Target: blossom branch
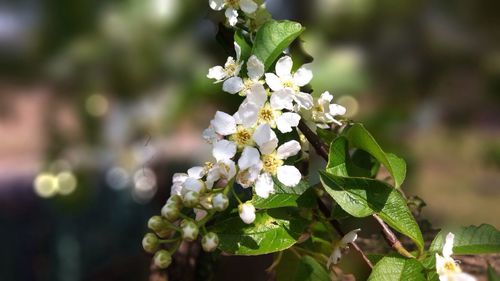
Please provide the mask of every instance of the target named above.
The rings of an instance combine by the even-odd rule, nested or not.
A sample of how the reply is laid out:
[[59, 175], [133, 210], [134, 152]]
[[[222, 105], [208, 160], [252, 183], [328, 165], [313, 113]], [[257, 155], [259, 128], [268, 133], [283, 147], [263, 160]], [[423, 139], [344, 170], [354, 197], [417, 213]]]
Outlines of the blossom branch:
[[[387, 243], [390, 246], [403, 256], [411, 258], [414, 258], [414, 256], [406, 250], [402, 244], [396, 236], [383, 220], [376, 214], [372, 215], [382, 229], [382, 232]], [[320, 156], [328, 162], [328, 154], [327, 149], [325, 145], [317, 135], [301, 120], [298, 127]], [[353, 247], [357, 250], [364, 256], [364, 255], [357, 245], [353, 242]], [[334, 226], [333, 221], [332, 224], [337, 231], [341, 230]], [[324, 214], [326, 212], [322, 209], [320, 203], [320, 208]], [[328, 209], [326, 209], [327, 213], [328, 215]]]

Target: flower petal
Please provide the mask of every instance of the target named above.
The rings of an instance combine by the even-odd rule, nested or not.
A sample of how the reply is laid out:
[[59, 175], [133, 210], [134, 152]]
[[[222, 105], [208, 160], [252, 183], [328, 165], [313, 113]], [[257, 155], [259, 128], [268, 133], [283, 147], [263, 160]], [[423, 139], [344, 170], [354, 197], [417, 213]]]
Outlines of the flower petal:
[[228, 20], [228, 21], [231, 26], [235, 26], [238, 20], [238, 13], [236, 9], [231, 8], [227, 8], [225, 12], [225, 15]]
[[278, 147], [277, 152], [277, 157], [280, 159], [286, 159], [297, 154], [301, 149], [300, 143], [296, 140], [292, 140], [285, 143]]
[[306, 93], [300, 92], [296, 92], [293, 97], [295, 101], [299, 106], [299, 107], [309, 110], [307, 109], [311, 109], [313, 105], [313, 99], [311, 95]]
[[284, 165], [277, 168], [277, 177], [280, 182], [287, 186], [292, 187], [297, 185], [300, 181], [302, 177], [302, 176], [299, 170], [294, 166], [286, 165]]
[[259, 109], [259, 106], [255, 105], [254, 103], [248, 102], [244, 102], [240, 107], [237, 113], [239, 121], [243, 126], [249, 128], [253, 126], [257, 121]]
[[276, 64], [276, 74], [281, 78], [287, 78], [291, 76], [291, 71], [293, 66], [293, 62], [290, 56], [284, 56], [280, 58]]
[[236, 153], [237, 146], [234, 142], [226, 140], [221, 140], [214, 144], [212, 152], [213, 156], [217, 161], [224, 160], [228, 160], [232, 158]]
[[450, 232], [450, 233], [447, 234], [443, 248], [442, 252], [444, 258], [450, 257], [453, 253], [452, 248], [453, 248], [454, 240], [454, 234]]
[[259, 164], [260, 160], [260, 154], [257, 148], [247, 146], [247, 147], [244, 148], [242, 153], [238, 161], [238, 167], [242, 170], [248, 169], [248, 168]]
[[274, 91], [278, 91], [284, 88], [281, 80], [276, 74], [272, 73], [266, 73], [265, 76], [266, 84]]
[[327, 268], [329, 268], [331, 264], [336, 264], [338, 263], [340, 259], [342, 254], [340, 249], [339, 247], [335, 247], [327, 263]]
[[198, 179], [202, 178], [206, 173], [204, 167], [200, 166], [197, 166], [190, 168], [187, 172], [189, 176], [190, 177]]
[[240, 6], [241, 10], [248, 14], [250, 14], [256, 11], [258, 7], [258, 6], [254, 1], [250, 0], [240, 0]]
[[292, 127], [297, 127], [301, 118], [299, 114], [294, 113], [290, 112], [286, 112], [279, 116], [276, 120], [276, 124], [279, 131], [283, 133], [287, 133], [292, 131]]
[[346, 108], [340, 105], [336, 104], [330, 104], [329, 107], [330, 115], [335, 116], [340, 115], [344, 115], [346, 112]]
[[244, 87], [243, 80], [239, 77], [235, 76], [228, 79], [223, 83], [223, 91], [224, 91], [231, 94], [235, 94], [239, 92], [244, 89]]
[[217, 66], [210, 68], [208, 74], [207, 73], [207, 78], [216, 80], [216, 82], [219, 82], [225, 78], [226, 76], [224, 69], [222, 66]]
[[294, 73], [293, 78], [293, 80], [296, 85], [301, 87], [306, 85], [311, 81], [313, 77], [313, 73], [312, 72], [309, 68], [309, 65], [305, 65], [301, 67]]
[[256, 129], [253, 135], [253, 138], [259, 147], [260, 152], [263, 154], [269, 154], [273, 152], [276, 148], [278, 143], [278, 139], [276, 135], [272, 129], [271, 128], [269, 124], [260, 124]]
[[263, 85], [259, 83], [254, 83], [249, 91], [248, 90], [247, 96], [247, 100], [252, 103], [259, 107], [259, 108], [263, 106], [267, 100], [267, 93]]
[[261, 78], [264, 74], [264, 64], [254, 55], [253, 55], [248, 59], [247, 64], [247, 72], [250, 79], [256, 81]]
[[241, 48], [237, 42], [235, 40], [234, 45], [236, 57], [236, 61], [239, 62], [241, 57]]
[[344, 235], [340, 243], [342, 246], [346, 246], [348, 243], [352, 243], [356, 240], [358, 236], [357, 233], [362, 229], [357, 229], [353, 230]]
[[283, 89], [272, 93], [270, 100], [271, 107], [275, 110], [280, 110], [285, 109], [292, 110], [293, 108], [293, 92], [292, 90], [287, 88], [288, 89]]
[[211, 122], [211, 124], [214, 128], [217, 133], [224, 136], [234, 134], [236, 131], [236, 121], [234, 117], [226, 113], [219, 111], [217, 111], [214, 118]]
[[214, 10], [219, 11], [223, 9], [224, 7], [225, 1], [223, 0], [209, 0], [209, 6]]
[[268, 173], [264, 173], [260, 175], [259, 176], [255, 184], [255, 193], [260, 197], [264, 198], [268, 198], [270, 194], [274, 192], [274, 183], [272, 178], [270, 174]]

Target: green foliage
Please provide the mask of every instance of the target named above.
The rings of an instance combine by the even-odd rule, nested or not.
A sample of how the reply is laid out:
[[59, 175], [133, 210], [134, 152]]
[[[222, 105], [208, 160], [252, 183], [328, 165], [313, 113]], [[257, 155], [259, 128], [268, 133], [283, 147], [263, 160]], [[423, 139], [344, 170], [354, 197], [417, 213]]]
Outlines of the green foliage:
[[298, 185], [293, 187], [289, 187], [284, 185], [275, 177], [273, 177], [274, 185], [274, 193], [270, 194], [268, 198], [262, 198], [258, 196], [254, 196], [252, 203], [256, 208], [263, 209], [267, 209], [285, 207], [312, 207], [315, 205], [315, 201], [314, 190], [308, 186], [310, 185], [306, 181], [302, 180]]
[[290, 251], [286, 251], [282, 254], [280, 262], [276, 270], [276, 281], [329, 281], [330, 279], [328, 271], [320, 264], [313, 258], [308, 256], [304, 256], [300, 258]]
[[493, 226], [487, 224], [483, 224], [479, 226], [474, 226], [462, 227], [457, 229], [445, 230], [440, 231], [432, 243], [429, 250], [433, 252], [441, 252], [444, 244], [447, 233], [452, 232], [455, 236], [453, 250], [454, 254], [475, 254], [496, 253], [500, 253], [500, 232]]
[[271, 253], [284, 250], [295, 244], [307, 225], [307, 220], [300, 217], [297, 213], [285, 208], [279, 209], [263, 210], [256, 213], [256, 218], [253, 223], [248, 225], [242, 222], [237, 214], [227, 219], [218, 221], [214, 227], [209, 230], [218, 234], [220, 242], [219, 247], [221, 250], [231, 254], [242, 255], [259, 255]]
[[404, 180], [406, 175], [406, 164], [404, 160], [400, 158], [393, 154], [385, 153], [370, 133], [366, 129], [362, 124], [356, 123], [350, 128], [346, 134], [350, 144], [369, 153], [381, 163], [389, 172], [394, 179], [396, 188], [400, 187]]
[[289, 45], [303, 32], [304, 28], [299, 23], [290, 21], [280, 21], [270, 20], [260, 27], [256, 34], [255, 41], [252, 52], [255, 55], [264, 63], [266, 71], [270, 67], [283, 51]]
[[373, 179], [353, 177], [342, 177], [329, 173], [320, 171], [320, 178], [323, 185], [330, 196], [349, 214], [356, 217], [365, 217], [373, 214], [377, 214], [390, 226], [399, 232], [411, 238], [416, 244], [420, 251], [423, 251], [423, 238], [421, 232], [404, 199], [394, 188], [383, 182]]
[[423, 272], [424, 268], [417, 260], [400, 257], [384, 257], [375, 265], [371, 274], [368, 279], [368, 281], [424, 281], [426, 280], [425, 276]]

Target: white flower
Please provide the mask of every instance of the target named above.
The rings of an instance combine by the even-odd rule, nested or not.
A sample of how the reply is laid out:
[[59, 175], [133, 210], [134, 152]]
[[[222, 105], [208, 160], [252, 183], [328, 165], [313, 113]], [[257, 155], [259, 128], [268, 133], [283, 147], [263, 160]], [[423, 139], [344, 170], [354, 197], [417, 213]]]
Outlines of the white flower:
[[213, 187], [214, 183], [220, 180], [224, 180], [228, 181], [232, 179], [236, 174], [236, 166], [233, 160], [227, 159], [221, 159], [210, 167], [207, 173], [206, 180], [206, 184], [207, 188], [211, 189]]
[[257, 10], [258, 6], [254, 1], [250, 0], [209, 0], [209, 4], [212, 9], [218, 11], [223, 10], [221, 9], [226, 8], [225, 15], [228, 20], [230, 25], [232, 26], [236, 25], [238, 18], [238, 14], [237, 10], [240, 9], [244, 12], [248, 14], [254, 13]]
[[443, 256], [436, 253], [436, 270], [439, 276], [439, 281], [472, 281], [476, 280], [473, 276], [462, 272], [459, 266], [451, 256], [453, 253], [452, 249], [454, 241], [454, 233], [448, 233], [446, 237], [445, 243], [442, 252]]
[[247, 202], [240, 204], [238, 208], [240, 217], [244, 223], [249, 224], [253, 223], [256, 217], [255, 212], [255, 208], [250, 201], [247, 201]]
[[[240, 173], [248, 174], [252, 175], [246, 177], [252, 179], [247, 181], [251, 183], [255, 182], [255, 192], [259, 197], [267, 198], [269, 194], [274, 192], [274, 184], [271, 176], [276, 175], [280, 182], [287, 186], [294, 186], [298, 184], [302, 177], [300, 172], [296, 167], [289, 165], [284, 165], [284, 160], [297, 154], [301, 148], [299, 142], [292, 140], [285, 143], [278, 147], [278, 140], [276, 135], [268, 124], [263, 124], [256, 129], [253, 137], [256, 143], [259, 147], [259, 150], [252, 147], [245, 148], [238, 162], [240, 169]], [[236, 178], [240, 181], [240, 175]]]
[[292, 97], [299, 107], [307, 109], [311, 108], [313, 104], [312, 100], [312, 96], [306, 93], [300, 92], [300, 87], [307, 85], [311, 80], [313, 76], [312, 71], [305, 65], [300, 67], [296, 72], [292, 74], [293, 61], [288, 55], [280, 58], [276, 64], [276, 69], [275, 67], [276, 74], [272, 73], [266, 73], [265, 78], [267, 85], [274, 91], [279, 91], [283, 89], [291, 89]]
[[215, 83], [225, 82], [223, 84], [223, 91], [230, 92], [231, 87], [234, 87], [234, 83], [232, 82], [231, 78], [236, 78], [238, 75], [241, 69], [242, 62], [240, 62], [241, 52], [241, 48], [235, 41], [234, 44], [236, 56], [236, 61], [232, 56], [228, 57], [224, 67], [220, 66], [217, 66], [210, 68], [206, 78], [217, 80]]
[[[259, 84], [254, 86], [248, 95], [246, 100], [243, 102], [235, 116], [237, 116], [240, 123], [247, 127], [251, 127], [262, 124], [268, 124], [273, 128], [277, 127], [280, 132], [285, 133], [291, 132], [293, 127], [298, 126], [300, 119], [300, 115], [293, 112], [282, 112], [283, 109], [293, 109], [293, 93], [288, 89], [283, 89], [271, 94], [270, 102], [267, 102], [267, 95], [262, 85]], [[264, 92], [263, 95], [258, 88], [262, 88]]]
[[173, 176], [172, 181], [173, 183], [171, 187], [171, 195], [181, 195], [182, 186], [186, 179], [189, 177], [188, 174], [184, 173], [175, 173]]
[[342, 252], [343, 249], [347, 248], [349, 243], [353, 243], [357, 238], [357, 234], [360, 230], [361, 229], [356, 229], [349, 232], [345, 235], [335, 244], [331, 255], [328, 260], [327, 264], [327, 268], [330, 268], [331, 263], [332, 264], [337, 264], [341, 258]]
[[[228, 79], [223, 88], [223, 90], [231, 94], [240, 93], [243, 97], [249, 93], [253, 86], [258, 85], [262, 85], [260, 80], [264, 74], [264, 64], [253, 54], [248, 60], [246, 64], [247, 66], [247, 73], [249, 78], [243, 79], [237, 76], [232, 77]], [[265, 92], [264, 88], [261, 89]]]
[[237, 118], [221, 111], [217, 111], [216, 115], [212, 121], [210, 126], [214, 128], [215, 133], [221, 136], [229, 136], [230, 142], [234, 143], [238, 148], [242, 148], [253, 143], [252, 138], [253, 130], [249, 128], [239, 124], [239, 117]]
[[317, 122], [318, 127], [322, 128], [326, 128], [330, 127], [326, 124], [335, 123], [341, 126], [341, 123], [333, 117], [340, 115], [344, 115], [346, 112], [346, 108], [340, 105], [331, 103], [333, 96], [327, 91], [322, 93], [320, 97], [316, 100], [312, 112], [312, 117], [313, 121]]

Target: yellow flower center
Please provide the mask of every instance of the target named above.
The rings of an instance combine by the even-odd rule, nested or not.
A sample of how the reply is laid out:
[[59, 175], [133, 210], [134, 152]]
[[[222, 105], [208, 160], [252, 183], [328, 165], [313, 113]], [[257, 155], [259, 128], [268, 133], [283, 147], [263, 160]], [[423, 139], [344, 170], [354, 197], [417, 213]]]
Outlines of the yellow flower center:
[[250, 145], [252, 142], [252, 130], [244, 127], [242, 126], [238, 126], [237, 128], [237, 132], [231, 136], [231, 139], [241, 148], [245, 146]]
[[273, 175], [276, 174], [277, 168], [283, 165], [283, 161], [277, 157], [275, 153], [271, 153], [273, 154], [263, 155], [262, 155], [261, 159], [263, 163], [263, 170]]
[[271, 124], [273, 123], [275, 118], [274, 113], [274, 112], [270, 106], [271, 105], [265, 104], [260, 110], [258, 114], [258, 119], [259, 123], [266, 123]]
[[301, 89], [297, 86], [296, 86], [294, 82], [292, 81], [294, 80], [286, 80], [281, 83], [283, 83], [283, 87], [286, 88], [292, 89], [295, 92], [297, 92]]
[[225, 4], [230, 7], [233, 7], [238, 8], [239, 6], [239, 0], [225, 0]]
[[459, 267], [458, 267], [454, 261], [446, 261], [444, 265], [444, 269], [448, 272], [459, 272], [461, 271]]

